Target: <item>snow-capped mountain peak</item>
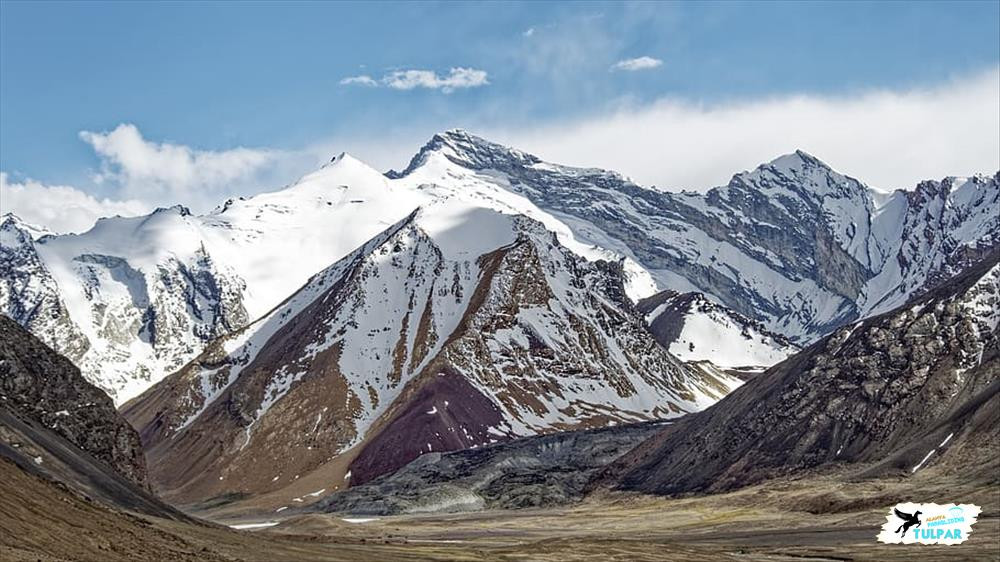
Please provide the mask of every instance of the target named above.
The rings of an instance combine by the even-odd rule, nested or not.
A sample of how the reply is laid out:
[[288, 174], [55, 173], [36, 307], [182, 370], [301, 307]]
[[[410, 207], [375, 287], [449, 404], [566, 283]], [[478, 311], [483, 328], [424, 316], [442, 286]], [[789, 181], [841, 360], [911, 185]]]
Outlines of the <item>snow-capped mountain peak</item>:
[[[681, 293], [696, 292], [802, 345], [839, 326], [898, 303], [930, 283], [957, 270], [1000, 241], [998, 175], [922, 183], [913, 191], [897, 191], [876, 208], [871, 189], [800, 150], [734, 176], [728, 184], [703, 193], [670, 193], [642, 187], [613, 171], [559, 165], [456, 129], [435, 135], [414, 157], [404, 172], [382, 174], [345, 152], [281, 190], [228, 200], [210, 213], [196, 216], [178, 205], [141, 217], [101, 219], [90, 231], [79, 235], [42, 236], [30, 244], [4, 244], [8, 270], [0, 300], [3, 309], [82, 367], [84, 375], [122, 401], [196, 355], [207, 342], [269, 312], [314, 275], [422, 206], [440, 224], [426, 224], [449, 255], [474, 254], [506, 234], [499, 215], [525, 215], [555, 234], [560, 245], [587, 259], [622, 263], [628, 295], [634, 302], [667, 288]], [[483, 232], [463, 230], [469, 216], [482, 216]], [[122, 357], [142, 358], [133, 366]], [[29, 310], [49, 310], [28, 317]]]
[[730, 185], [748, 189], [753, 189], [781, 194], [781, 190], [791, 190], [796, 197], [808, 197], [818, 200], [828, 197], [845, 198], [870, 199], [869, 190], [862, 182], [837, 172], [821, 160], [801, 150], [797, 150], [759, 166], [755, 170], [735, 175]]
[[26, 233], [31, 239], [36, 240], [49, 235], [55, 235], [56, 233], [44, 226], [28, 223], [12, 212], [7, 212], [0, 216], [0, 229], [8, 229], [12, 232], [16, 230]]
[[[625, 274], [617, 263], [587, 261], [560, 244], [559, 237], [536, 220], [457, 197], [437, 197], [310, 279], [298, 292], [250, 327], [213, 345], [200, 357], [125, 408], [131, 421], [150, 429], [152, 458], [167, 487], [194, 485], [208, 492], [228, 485], [217, 477], [243, 479], [252, 490], [274, 490], [288, 484], [257, 477], [262, 464], [290, 474], [309, 474], [350, 449], [356, 456], [349, 467], [337, 463], [321, 470], [351, 470], [351, 483], [366, 481], [426, 453], [477, 446], [516, 436], [671, 416], [704, 407], [741, 383], [732, 375], [689, 370], [654, 341], [625, 293]], [[169, 464], [191, 458], [205, 459], [186, 475]], [[205, 450], [204, 434], [216, 435], [222, 447]]]
[[828, 171], [833, 172], [832, 168], [818, 158], [801, 149], [797, 149], [792, 152], [782, 155], [761, 166], [762, 167], [769, 167], [776, 170], [800, 171], [806, 168], [815, 168]]
[[389, 171], [386, 176], [395, 179], [405, 177], [428, 162], [432, 157], [437, 156], [447, 159], [457, 165], [468, 169], [477, 170], [502, 167], [504, 162], [516, 161], [528, 166], [542, 161], [538, 157], [475, 136], [462, 129], [452, 129], [441, 133], [435, 134], [418, 152], [402, 172]]
[[12, 213], [5, 213], [0, 219], [0, 242], [4, 246], [10, 247], [21, 246], [28, 243], [34, 239], [26, 224], [17, 216]]

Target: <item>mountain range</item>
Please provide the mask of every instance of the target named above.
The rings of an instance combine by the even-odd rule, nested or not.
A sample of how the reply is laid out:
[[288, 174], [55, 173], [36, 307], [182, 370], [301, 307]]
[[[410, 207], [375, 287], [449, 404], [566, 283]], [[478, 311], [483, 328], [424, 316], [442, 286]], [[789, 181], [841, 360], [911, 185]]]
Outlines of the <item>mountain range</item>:
[[345, 154], [282, 190], [228, 201], [206, 215], [194, 215], [179, 205], [141, 217], [101, 219], [90, 231], [77, 235], [51, 235], [8, 214], [0, 222], [0, 262], [8, 273], [0, 281], [0, 309], [79, 365], [88, 379], [106, 391], [120, 404], [186, 364], [216, 338], [231, 334], [268, 313], [316, 274], [419, 208], [440, 201], [530, 217], [555, 234], [562, 245], [588, 260], [622, 261], [627, 295], [635, 302], [662, 290], [697, 294], [758, 324], [764, 330], [801, 347], [847, 323], [891, 309], [927, 287], [958, 272], [997, 245], [1000, 229], [998, 175], [925, 181], [911, 190], [880, 193], [799, 151], [734, 176], [728, 185], [700, 193], [672, 193], [640, 186], [614, 172], [549, 164], [531, 155], [455, 130], [434, 136], [403, 171], [382, 174]]
[[[891, 311], [844, 327], [753, 378], [709, 408], [677, 419], [531, 437], [484, 448], [426, 455], [391, 474], [333, 493], [300, 511], [385, 515], [563, 505], [590, 495], [592, 503], [610, 500], [614, 505], [635, 499], [635, 493], [681, 497], [675, 508], [681, 511], [693, 495], [717, 494], [716, 507], [733, 502], [741, 509], [766, 507], [772, 497], [788, 494], [795, 518], [833, 512], [842, 528], [845, 513], [891, 504], [911, 495], [947, 496], [995, 507], [1000, 465], [1000, 252], [995, 252], [981, 262]], [[848, 482], [864, 486], [862, 493], [850, 492]], [[624, 496], [608, 495], [615, 490], [634, 493]], [[699, 513], [698, 530], [707, 523]]]

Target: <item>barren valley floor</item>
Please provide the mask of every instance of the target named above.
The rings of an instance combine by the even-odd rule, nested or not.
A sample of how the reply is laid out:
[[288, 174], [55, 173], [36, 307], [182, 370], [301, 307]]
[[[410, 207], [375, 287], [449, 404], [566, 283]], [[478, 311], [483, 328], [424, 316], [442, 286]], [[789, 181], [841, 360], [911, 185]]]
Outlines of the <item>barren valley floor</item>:
[[[995, 485], [955, 487], [947, 477], [930, 475], [918, 481], [887, 481], [849, 483], [822, 477], [772, 482], [728, 494], [676, 499], [602, 492], [579, 504], [557, 508], [384, 517], [362, 522], [345, 521], [346, 516], [330, 514], [295, 514], [268, 528], [238, 531], [219, 525], [199, 525], [112, 512], [0, 463], [9, 494], [0, 496], [0, 559], [5, 561], [230, 560], [261, 561], [360, 560], [852, 560], [1000, 560], [1000, 491]], [[984, 509], [970, 539], [960, 546], [882, 545], [874, 538], [884, 519], [886, 506], [909, 499], [921, 488], [934, 498], [977, 503]], [[274, 522], [274, 518], [244, 516], [239, 523]]]

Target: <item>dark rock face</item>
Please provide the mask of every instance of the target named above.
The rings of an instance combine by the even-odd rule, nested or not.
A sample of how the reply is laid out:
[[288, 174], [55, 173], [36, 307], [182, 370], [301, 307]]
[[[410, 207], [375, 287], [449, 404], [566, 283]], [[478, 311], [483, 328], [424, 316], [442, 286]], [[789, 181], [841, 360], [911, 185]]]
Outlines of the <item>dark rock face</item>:
[[[651, 322], [647, 320], [651, 332], [658, 342], [666, 348], [679, 337], [683, 326], [683, 317], [688, 309], [687, 303], [691, 302], [691, 298], [684, 298], [680, 293], [670, 290], [665, 290], [643, 299], [636, 303], [636, 309], [646, 318], [662, 305], [667, 305], [662, 312], [655, 317]], [[694, 292], [688, 294], [693, 296]]]
[[85, 381], [80, 372], [69, 360], [55, 352], [8, 317], [0, 315], [0, 408], [23, 420], [47, 428], [102, 462], [142, 488], [148, 488], [146, 465], [138, 435], [118, 413], [109, 397], [102, 391]]
[[448, 453], [426, 453], [393, 474], [381, 477], [365, 485], [355, 486], [327, 497], [313, 508], [321, 511], [381, 515], [437, 511], [460, 511], [495, 508], [512, 509], [563, 504], [579, 500], [594, 471], [606, 465], [661, 428], [661, 423], [654, 422], [591, 430], [567, 432], [521, 439], [485, 447]]
[[599, 481], [619, 488], [661, 494], [727, 490], [798, 471], [843, 465], [854, 466], [861, 475], [909, 474], [942, 460], [970, 457], [964, 469], [980, 473], [983, 467], [999, 465], [995, 439], [991, 448], [969, 456], [969, 451], [990, 440], [989, 435], [1000, 435], [1000, 428], [983, 425], [1000, 401], [998, 334], [1000, 314], [1000, 256], [994, 253], [989, 259], [903, 307], [840, 330], [751, 381], [705, 411], [683, 418], [611, 466]]

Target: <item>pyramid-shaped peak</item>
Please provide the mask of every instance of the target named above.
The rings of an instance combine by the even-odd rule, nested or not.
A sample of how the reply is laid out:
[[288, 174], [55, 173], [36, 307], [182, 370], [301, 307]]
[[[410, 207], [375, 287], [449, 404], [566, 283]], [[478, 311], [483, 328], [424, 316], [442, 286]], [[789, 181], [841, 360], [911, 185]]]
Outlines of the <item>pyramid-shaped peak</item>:
[[7, 212], [0, 215], [0, 224], [6, 224], [10, 223], [14, 225], [19, 225], [22, 221], [15, 213], [11, 212]]
[[341, 152], [333, 156], [329, 162], [331, 164], [341, 163], [348, 162], [362, 162], [356, 158], [348, 152]]
[[293, 187], [312, 183], [318, 178], [329, 178], [333, 176], [340, 176], [340, 180], [351, 184], [351, 180], [356, 181], [360, 178], [366, 178], [373, 179], [382, 175], [382, 174], [363, 161], [346, 152], [340, 152], [318, 170], [303, 177], [293, 184]]
[[814, 168], [820, 168], [833, 171], [828, 165], [814, 156], [798, 148], [794, 152], [783, 155], [770, 161], [766, 166], [780, 170], [800, 170], [811, 167]]
[[743, 172], [734, 176], [729, 186], [751, 186], [755, 189], [770, 188], [777, 186], [792, 187], [796, 190], [811, 193], [818, 197], [835, 194], [839, 197], [856, 197], [866, 201], [871, 199], [869, 189], [859, 180], [836, 171], [827, 164], [814, 156], [802, 150], [783, 155], [759, 166], [751, 172]]

